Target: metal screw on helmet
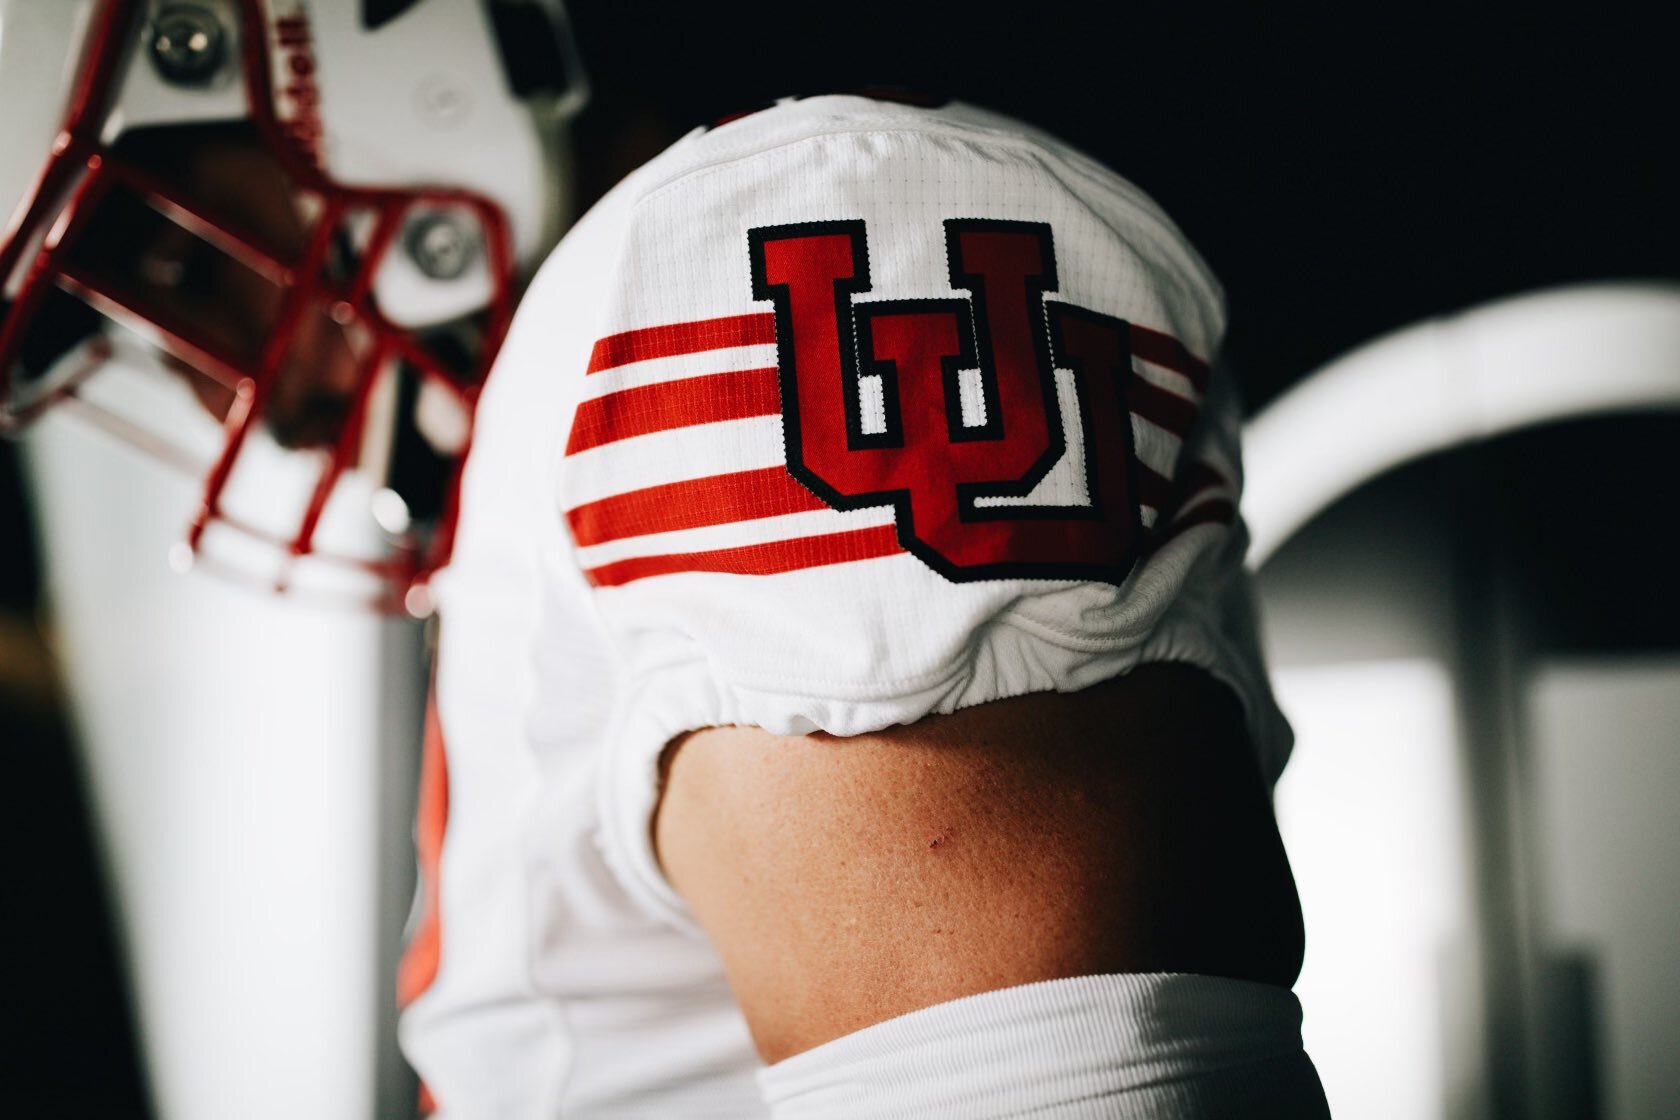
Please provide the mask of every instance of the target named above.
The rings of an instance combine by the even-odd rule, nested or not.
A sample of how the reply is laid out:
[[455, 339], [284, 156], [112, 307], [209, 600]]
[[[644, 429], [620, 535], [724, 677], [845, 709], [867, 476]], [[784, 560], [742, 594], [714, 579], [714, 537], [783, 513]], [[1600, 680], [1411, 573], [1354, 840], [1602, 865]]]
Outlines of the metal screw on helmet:
[[404, 240], [406, 250], [422, 273], [435, 280], [452, 280], [461, 276], [473, 262], [478, 250], [478, 241], [464, 220], [454, 215], [445, 213], [432, 213], [416, 219], [411, 225]]
[[213, 13], [197, 5], [177, 4], [164, 8], [153, 21], [150, 30], [150, 55], [157, 70], [166, 81], [181, 85], [196, 85], [205, 83], [218, 71], [224, 58], [226, 37], [222, 25]]

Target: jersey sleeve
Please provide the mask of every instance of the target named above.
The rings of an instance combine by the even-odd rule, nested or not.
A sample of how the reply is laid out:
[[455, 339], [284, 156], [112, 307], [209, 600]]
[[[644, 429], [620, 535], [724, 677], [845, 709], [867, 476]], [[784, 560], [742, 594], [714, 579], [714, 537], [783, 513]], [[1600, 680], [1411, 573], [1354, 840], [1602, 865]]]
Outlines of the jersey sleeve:
[[1259, 657], [1237, 505], [1241, 482], [1236, 397], [1213, 359], [1224, 323], [1219, 288], [1177, 229], [1132, 185], [1048, 139], [964, 114], [852, 108], [850, 99], [823, 99], [690, 137], [611, 200], [624, 211], [619, 243], [589, 262], [601, 309], [584, 368], [555, 371], [571, 380], [569, 429], [554, 464], [555, 511], [565, 526], [563, 564], [610, 643], [618, 675], [603, 791], [609, 856], [652, 902], [681, 915], [647, 844], [658, 753], [674, 735], [708, 725], [751, 724], [779, 734], [857, 734], [1031, 691], [1077, 691], [1149, 661], [1190, 661], [1229, 685], [1244, 704], [1262, 771], [1274, 779], [1290, 743]]

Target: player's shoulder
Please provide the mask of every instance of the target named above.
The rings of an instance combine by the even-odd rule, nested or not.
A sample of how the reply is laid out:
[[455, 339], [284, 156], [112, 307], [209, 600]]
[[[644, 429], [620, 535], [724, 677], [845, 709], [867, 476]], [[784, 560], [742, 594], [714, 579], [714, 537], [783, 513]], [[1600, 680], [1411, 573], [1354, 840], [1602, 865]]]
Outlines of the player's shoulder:
[[966, 152], [1006, 161], [1050, 161], [1102, 187], [1129, 195], [1138, 203], [1159, 212], [1154, 203], [1118, 173], [1034, 124], [965, 101], [890, 91], [865, 91], [784, 98], [736, 112], [695, 128], [632, 175], [622, 184], [635, 199], [656, 193], [710, 168], [746, 163], [796, 145], [870, 146], [872, 137], [896, 137], [909, 142], [885, 153], [913, 158], [919, 148], [925, 154]]
[[[1223, 332], [1224, 293], [1210, 267], [1162, 207], [1123, 175], [1032, 123], [959, 100], [889, 98], [870, 94], [827, 94], [786, 99], [694, 129], [622, 181], [581, 225], [618, 230], [617, 249], [639, 246], [638, 263], [656, 259], [666, 266], [678, 255], [703, 252], [695, 243], [710, 236], [732, 239], [743, 229], [844, 216], [868, 221], [870, 228], [902, 239], [916, 222], [941, 239], [944, 219], [981, 218], [1049, 222], [1066, 263], [1088, 257], [1090, 278], [1109, 293], [1144, 285], [1172, 293], [1172, 303], [1195, 307], [1202, 324], [1187, 341], [1207, 353]], [[1076, 280], [1082, 269], [1063, 269]]]
[[1050, 134], [1020, 120], [965, 102], [951, 98], [867, 91], [789, 97], [729, 115], [695, 129], [669, 151], [675, 171], [686, 157], [707, 160], [749, 157], [756, 152], [811, 138], [892, 133], [953, 137], [1004, 144], [1027, 144], [1071, 154], [1073, 150]]

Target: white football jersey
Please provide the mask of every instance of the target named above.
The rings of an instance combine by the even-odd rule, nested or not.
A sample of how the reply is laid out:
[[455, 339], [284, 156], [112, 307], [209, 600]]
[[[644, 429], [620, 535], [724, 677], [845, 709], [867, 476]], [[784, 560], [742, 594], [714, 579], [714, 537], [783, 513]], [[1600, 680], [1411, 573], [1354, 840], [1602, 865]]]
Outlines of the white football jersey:
[[1244, 704], [1262, 772], [1275, 780], [1290, 745], [1257, 652], [1236, 502], [1240, 487], [1236, 401], [1213, 361], [1223, 329], [1222, 295], [1203, 262], [1150, 199], [1111, 171], [1023, 124], [959, 104], [935, 109], [841, 95], [793, 101], [690, 135], [624, 181], [578, 223], [533, 282], [482, 400], [464, 482], [456, 556], [434, 586], [441, 619], [434, 749], [448, 764], [429, 778], [421, 854], [429, 869], [429, 916], [406, 974], [405, 1043], [444, 1116], [746, 1116], [758, 1113], [754, 1054], [714, 954], [657, 868], [649, 839], [659, 751], [681, 731], [727, 723], [848, 736], [1031, 691], [1078, 690], [1149, 661], [1190, 661], [1229, 685]]

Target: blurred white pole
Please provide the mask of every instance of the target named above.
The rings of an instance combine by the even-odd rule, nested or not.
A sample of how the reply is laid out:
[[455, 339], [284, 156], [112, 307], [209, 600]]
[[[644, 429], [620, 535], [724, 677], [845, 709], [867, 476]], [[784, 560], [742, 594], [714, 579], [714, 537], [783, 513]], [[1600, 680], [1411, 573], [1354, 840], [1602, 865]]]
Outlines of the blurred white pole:
[[[393, 728], [381, 702], [394, 622], [319, 608], [169, 569], [167, 557], [197, 499], [198, 484], [70, 416], [45, 418], [26, 443], [53, 620], [133, 985], [143, 1057], [159, 1120], [364, 1120], [375, 1113], [381, 1020], [390, 999], [380, 960], [381, 734], [418, 737], [417, 721]], [[158, 423], [215, 428], [188, 398], [149, 404]]]
[[1680, 407], [1680, 285], [1608, 284], [1561, 289], [1518, 297], [1408, 327], [1355, 350], [1315, 372], [1246, 425], [1244, 514], [1252, 533], [1249, 564], [1259, 569], [1285, 540], [1342, 495], [1395, 466], [1450, 447], [1535, 424], [1596, 413]]
[[1334, 1116], [1364, 1120], [1442, 1120], [1446, 1100], [1464, 1102], [1476, 1095], [1475, 1069], [1462, 1061], [1449, 1044], [1475, 1035], [1465, 1008], [1474, 1002], [1442, 972], [1456, 948], [1472, 942], [1475, 919], [1453, 679], [1445, 665], [1428, 657], [1327, 665], [1295, 665], [1276, 669], [1274, 681], [1297, 734], [1293, 756], [1276, 788], [1276, 812], [1303, 905], [1310, 950], [1295, 989], [1304, 1007], [1303, 1040], [1318, 1069]]

